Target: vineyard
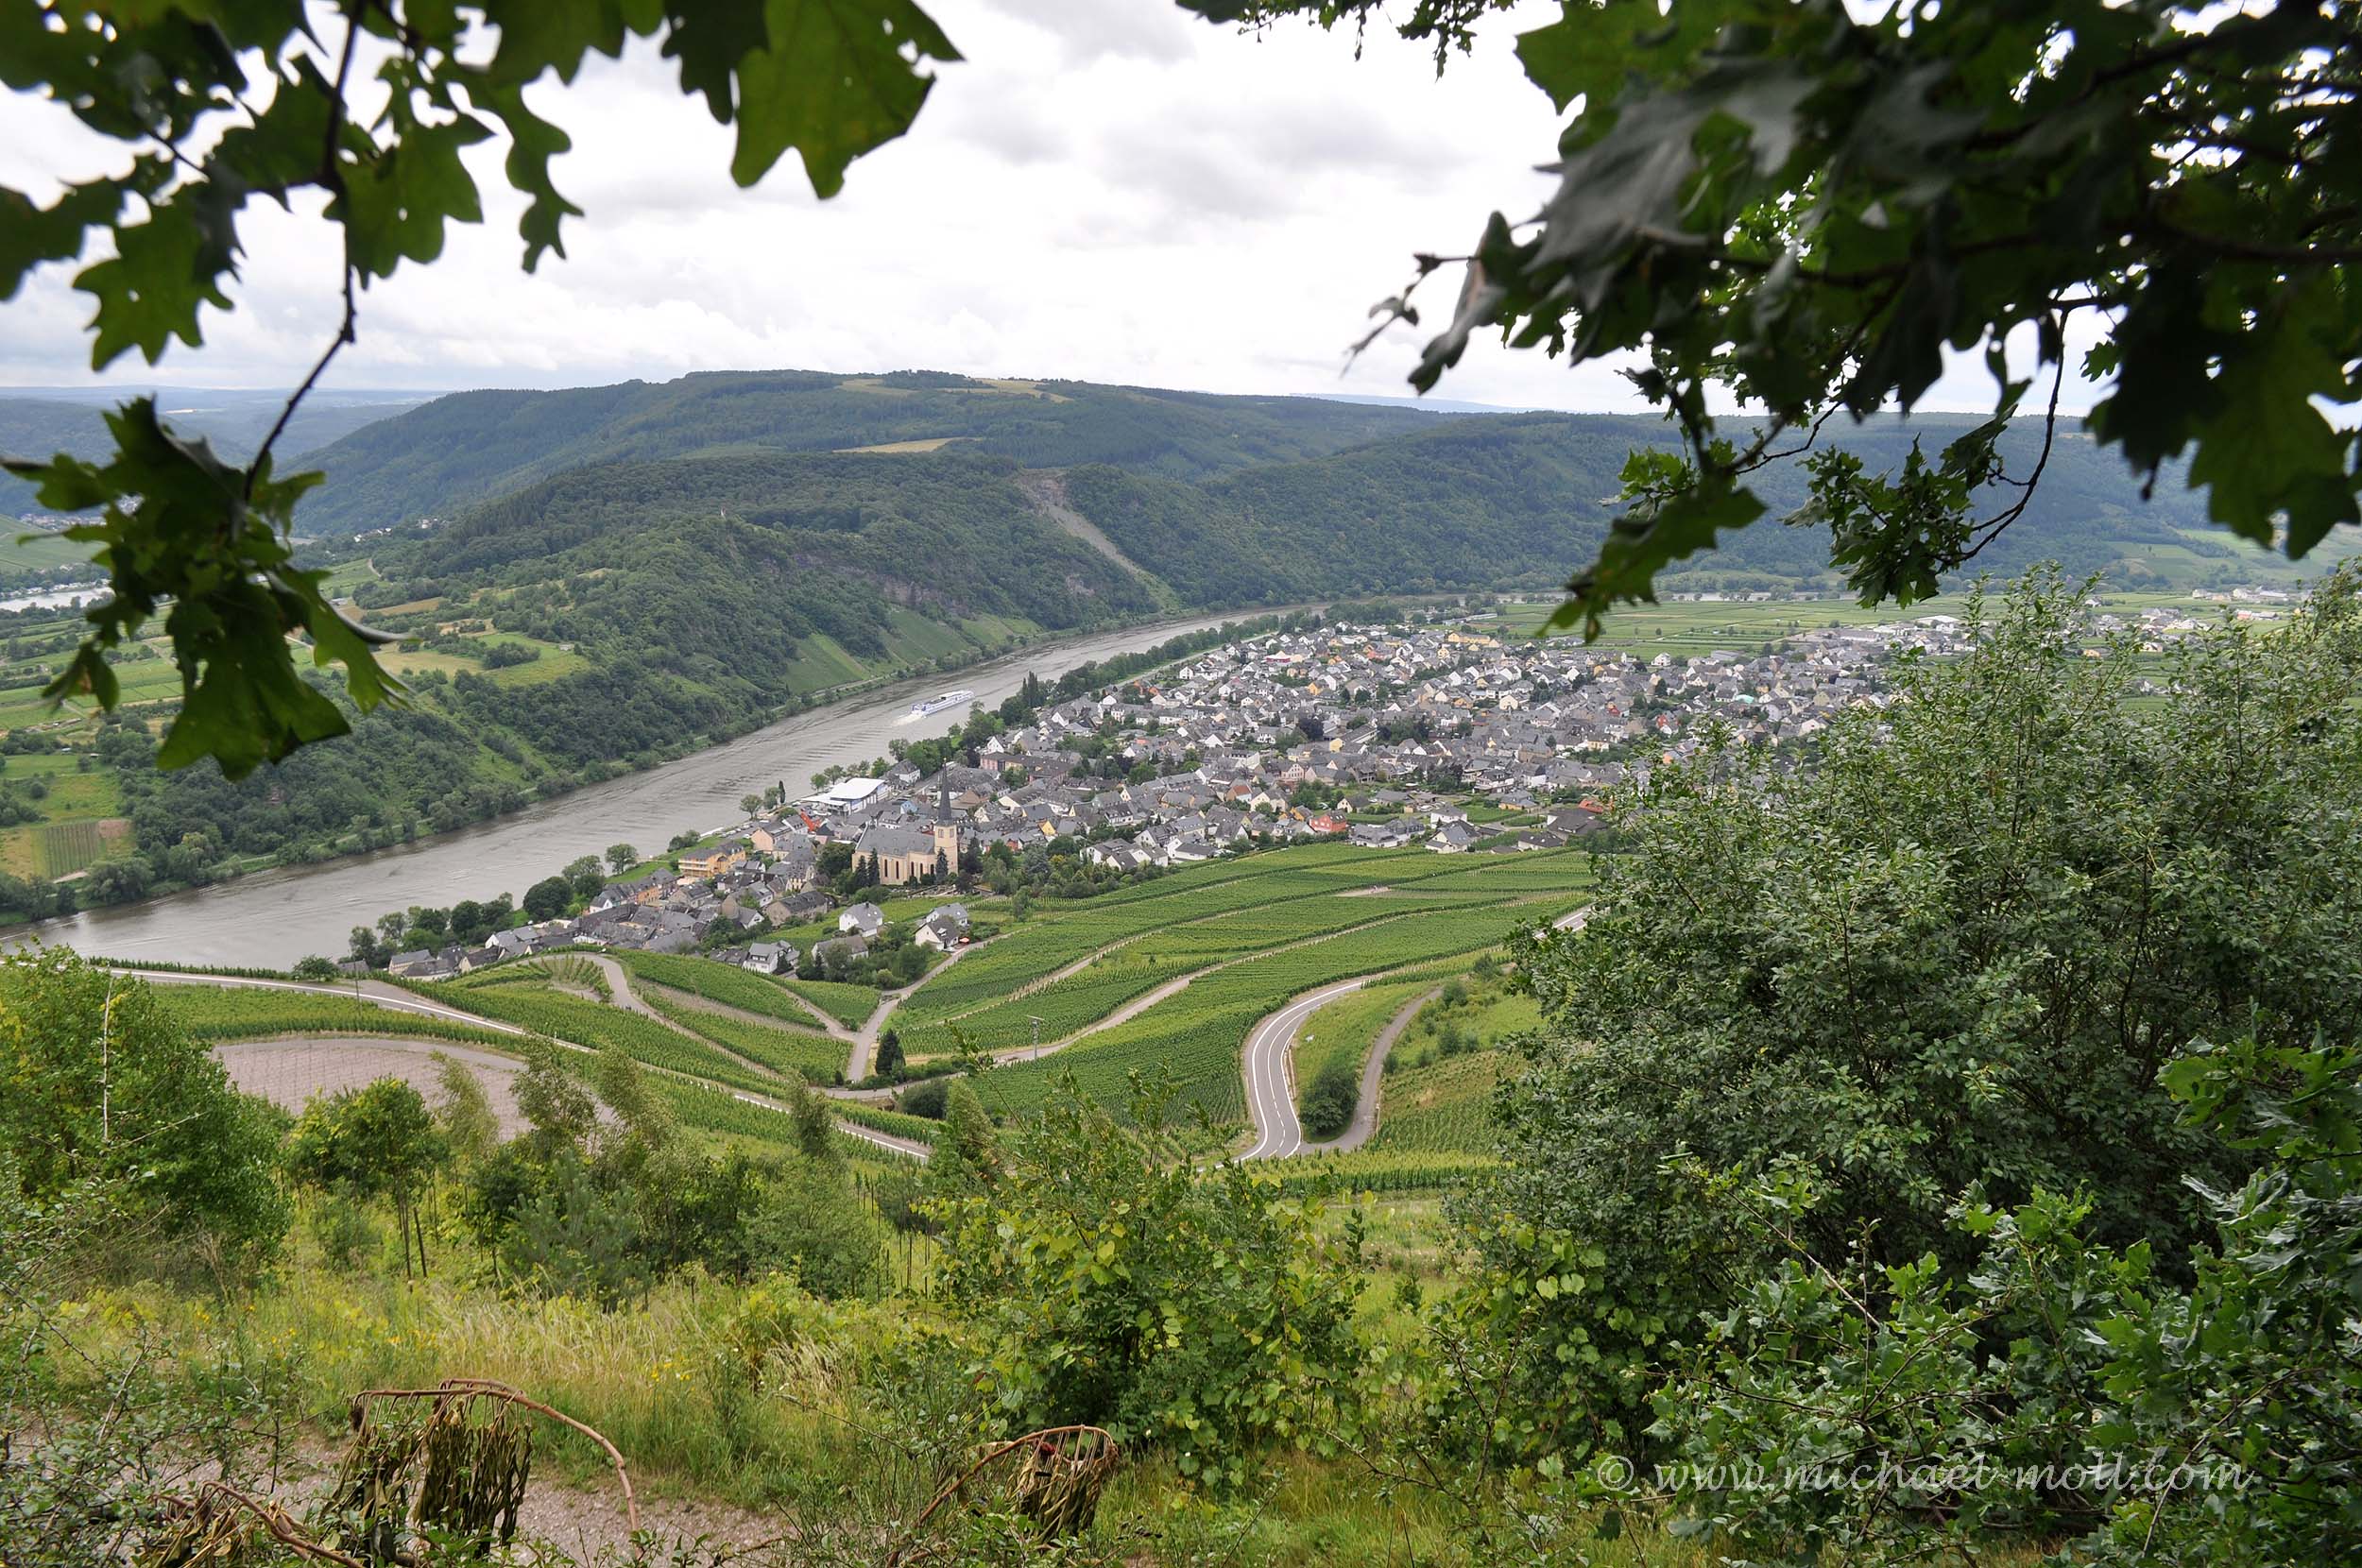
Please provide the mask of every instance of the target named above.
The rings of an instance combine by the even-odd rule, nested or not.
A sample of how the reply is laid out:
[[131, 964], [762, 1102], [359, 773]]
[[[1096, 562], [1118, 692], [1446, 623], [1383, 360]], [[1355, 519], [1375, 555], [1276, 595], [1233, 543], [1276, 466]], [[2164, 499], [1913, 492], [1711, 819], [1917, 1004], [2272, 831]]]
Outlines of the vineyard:
[[1197, 977], [1190, 985], [1128, 1019], [1044, 1060], [1003, 1066], [980, 1081], [978, 1091], [989, 1107], [1019, 1116], [1036, 1110], [1070, 1076], [1078, 1091], [1118, 1110], [1124, 1104], [1133, 1074], [1171, 1075], [1185, 1100], [1198, 1104], [1216, 1123], [1234, 1124], [1245, 1118], [1238, 1054], [1249, 1028], [1292, 997], [1334, 981], [1495, 948], [1515, 929], [1547, 916], [1549, 908], [1519, 905], [1486, 909], [1459, 907], [1404, 915], [1276, 953], [1264, 953]]
[[539, 979], [473, 987], [466, 992], [465, 1004], [487, 1014], [567, 1042], [596, 1048], [614, 1044], [642, 1065], [758, 1093], [774, 1093], [779, 1088], [777, 1081], [750, 1070], [702, 1041], [683, 1034], [658, 1020], [562, 994]]
[[1491, 1096], [1507, 1058], [1500, 1052], [1487, 1050], [1443, 1057], [1429, 1064], [1389, 1075], [1383, 1084], [1378, 1129], [1368, 1149], [1379, 1153], [1485, 1153], [1494, 1147], [1489, 1120]]
[[81, 819], [40, 824], [36, 841], [41, 876], [51, 879], [83, 870], [102, 858], [105, 847], [98, 820]]
[[1299, 1191], [1332, 1183], [1349, 1191], [1378, 1193], [1427, 1192], [1454, 1186], [1493, 1167], [1498, 1162], [1479, 1153], [1363, 1150], [1347, 1153], [1305, 1155], [1258, 1166], [1258, 1174], [1268, 1173], [1285, 1190]]
[[1293, 1055], [1299, 1102], [1322, 1071], [1341, 1060], [1358, 1071], [1378, 1035], [1403, 1007], [1435, 985], [1432, 980], [1413, 979], [1391, 983], [1370, 985], [1330, 1002], [1312, 1014], [1299, 1031]]
[[908, 1114], [857, 1100], [839, 1099], [830, 1101], [831, 1111], [841, 1118], [890, 1135], [932, 1145], [941, 1133], [943, 1123], [928, 1117]]
[[[807, 1030], [813, 1026], [811, 1012], [776, 981], [734, 965], [699, 958], [634, 951], [618, 951], [610, 956], [634, 977]], [[861, 996], [864, 1019], [876, 1004], [876, 994], [864, 987], [844, 987]]]
[[847, 1048], [832, 1037], [814, 1031], [772, 1028], [679, 1004], [665, 997], [657, 988], [640, 991], [641, 999], [675, 1024], [736, 1055], [746, 1058], [779, 1074], [800, 1076], [813, 1083], [827, 1084], [841, 1081]]
[[849, 1029], [859, 1029], [876, 1010], [881, 994], [867, 986], [819, 980], [783, 980], [777, 983], [810, 1001]]
[[487, 1046], [513, 1054], [520, 1043], [515, 1036], [424, 1014], [380, 1008], [356, 998], [318, 993], [159, 982], [151, 988], [160, 1005], [195, 1038], [215, 1041], [265, 1038], [298, 1034], [347, 1034], [424, 1038]]
[[[1125, 890], [1056, 910], [966, 955], [959, 964], [924, 983], [902, 1008], [905, 1032], [958, 1016], [1120, 944], [1131, 942], [1151, 931], [1289, 900], [1342, 892], [1339, 878], [1321, 875], [1323, 868], [1340, 860], [1340, 846], [1325, 844], [1270, 852], [1241, 861], [1211, 862]], [[1408, 861], [1431, 867], [1437, 857], [1417, 853], [1380, 855], [1356, 852], [1362, 875], [1344, 884], [1380, 882], [1379, 865]]]

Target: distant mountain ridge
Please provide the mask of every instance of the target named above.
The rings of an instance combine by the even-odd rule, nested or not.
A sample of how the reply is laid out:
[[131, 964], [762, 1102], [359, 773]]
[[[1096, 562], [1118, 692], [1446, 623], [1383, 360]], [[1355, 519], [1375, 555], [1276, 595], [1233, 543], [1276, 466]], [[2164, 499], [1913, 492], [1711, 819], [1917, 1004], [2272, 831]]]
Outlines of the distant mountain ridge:
[[554, 392], [488, 391], [459, 393], [353, 432], [308, 455], [330, 478], [299, 511], [299, 529], [313, 536], [361, 531], [424, 516], [447, 516], [581, 465], [753, 451], [809, 452], [914, 450], [954, 444], [1039, 469], [1098, 462], [1184, 480], [1332, 452], [1370, 440], [1430, 428], [1452, 414], [1305, 398], [1236, 396], [1052, 381], [986, 380], [922, 370], [849, 376], [792, 371], [697, 373], [661, 383], [637, 382]]

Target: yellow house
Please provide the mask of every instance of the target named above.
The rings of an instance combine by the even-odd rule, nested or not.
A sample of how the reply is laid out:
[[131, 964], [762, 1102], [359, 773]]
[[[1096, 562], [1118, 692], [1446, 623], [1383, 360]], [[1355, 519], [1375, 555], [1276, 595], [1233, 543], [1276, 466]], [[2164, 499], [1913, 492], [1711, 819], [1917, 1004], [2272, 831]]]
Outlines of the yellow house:
[[683, 855], [678, 863], [679, 870], [684, 876], [716, 877], [743, 863], [746, 858], [743, 848], [733, 845], [721, 845], [710, 850]]

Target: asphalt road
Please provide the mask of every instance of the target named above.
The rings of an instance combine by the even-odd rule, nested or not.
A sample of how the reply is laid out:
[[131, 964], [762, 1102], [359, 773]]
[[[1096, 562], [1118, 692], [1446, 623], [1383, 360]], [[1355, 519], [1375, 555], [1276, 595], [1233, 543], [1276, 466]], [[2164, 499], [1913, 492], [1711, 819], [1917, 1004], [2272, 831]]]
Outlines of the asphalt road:
[[1309, 992], [1261, 1021], [1248, 1035], [1242, 1053], [1248, 1109], [1258, 1132], [1258, 1142], [1241, 1157], [1247, 1159], [1284, 1158], [1301, 1151], [1307, 1145], [1294, 1105], [1292, 1044], [1306, 1020], [1322, 1006], [1366, 984], [1364, 977]]

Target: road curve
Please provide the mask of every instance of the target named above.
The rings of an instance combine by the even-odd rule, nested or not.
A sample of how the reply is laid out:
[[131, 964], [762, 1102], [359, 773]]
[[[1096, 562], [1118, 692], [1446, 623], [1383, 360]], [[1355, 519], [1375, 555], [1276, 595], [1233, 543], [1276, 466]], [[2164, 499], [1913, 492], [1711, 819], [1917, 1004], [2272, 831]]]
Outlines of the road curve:
[[1307, 1145], [1293, 1102], [1292, 1047], [1296, 1033], [1312, 1014], [1328, 1002], [1362, 987], [1372, 977], [1361, 977], [1307, 993], [1262, 1020], [1249, 1033], [1242, 1052], [1247, 1105], [1258, 1137], [1241, 1159], [1282, 1159], [1304, 1150]]

